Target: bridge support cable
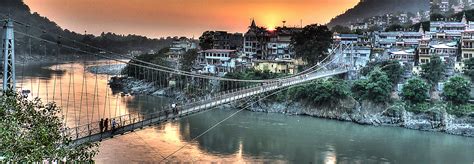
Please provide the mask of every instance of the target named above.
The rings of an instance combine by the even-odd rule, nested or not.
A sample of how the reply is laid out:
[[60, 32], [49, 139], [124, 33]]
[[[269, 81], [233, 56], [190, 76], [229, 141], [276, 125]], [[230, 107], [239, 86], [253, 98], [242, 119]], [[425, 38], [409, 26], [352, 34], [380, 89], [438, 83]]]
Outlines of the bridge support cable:
[[[172, 68], [155, 64], [144, 61], [139, 61], [141, 60], [134, 59], [129, 56], [121, 55], [123, 54], [115, 53], [110, 51], [106, 51], [105, 49], [97, 47], [84, 43], [74, 40], [75, 39], [63, 38], [74, 43], [77, 43], [93, 50], [99, 51], [103, 51], [117, 56], [122, 58], [126, 58], [135, 61], [156, 67], [164, 69], [170, 71], [175, 71], [175, 68]], [[221, 78], [213, 76], [203, 75], [191, 72], [183, 71], [178, 71], [177, 74], [189, 75], [202, 77], [205, 78], [216, 78], [222, 80], [234, 80], [236, 79], [231, 79]], [[297, 76], [302, 74], [308, 72], [314, 68], [315, 68], [319, 65], [315, 65], [306, 70], [305, 70], [294, 75], [291, 75], [287, 77], [277, 78], [280, 79], [289, 78]], [[48, 31], [44, 29], [39, 27], [31, 26], [42, 31], [46, 32]], [[277, 81], [277, 79], [268, 79], [270, 80], [265, 80], [268, 81]], [[27, 24], [17, 21], [14, 22], [16, 23], [23, 24]], [[50, 32], [53, 35], [57, 35], [57, 34]], [[328, 57], [330, 56], [332, 55], [328, 55]], [[261, 81], [259, 82], [263, 82], [265, 81]], [[328, 58], [324, 59], [325, 60]]]

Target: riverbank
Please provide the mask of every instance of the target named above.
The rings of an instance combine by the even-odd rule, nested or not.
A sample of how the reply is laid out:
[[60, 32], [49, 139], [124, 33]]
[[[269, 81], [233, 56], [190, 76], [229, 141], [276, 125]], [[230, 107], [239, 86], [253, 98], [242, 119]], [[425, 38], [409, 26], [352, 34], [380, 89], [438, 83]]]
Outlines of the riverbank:
[[251, 106], [248, 110], [255, 112], [281, 113], [289, 115], [305, 115], [314, 117], [354, 122], [358, 124], [378, 126], [386, 126], [403, 127], [409, 129], [437, 132], [442, 132], [450, 134], [470, 137], [474, 137], [474, 113], [467, 116], [459, 117], [448, 114], [442, 106], [436, 107], [429, 111], [422, 113], [417, 113], [411, 112], [402, 105], [382, 105], [369, 102], [362, 102], [360, 103], [351, 98], [347, 98], [338, 104], [330, 105], [312, 105], [296, 101], [283, 102], [267, 101], [262, 101]]

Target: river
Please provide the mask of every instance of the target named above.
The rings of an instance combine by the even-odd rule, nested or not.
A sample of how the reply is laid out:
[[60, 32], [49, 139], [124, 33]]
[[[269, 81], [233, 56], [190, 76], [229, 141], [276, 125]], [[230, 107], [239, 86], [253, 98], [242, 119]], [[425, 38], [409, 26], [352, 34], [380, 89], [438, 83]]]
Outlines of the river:
[[[474, 138], [457, 136], [440, 133], [418, 131], [395, 127], [379, 127], [358, 125], [353, 123], [302, 116], [290, 116], [281, 114], [261, 113], [242, 111], [206, 133], [201, 134], [220, 121], [237, 111], [233, 109], [221, 110], [215, 109], [181, 119], [150, 127], [103, 141], [100, 147], [100, 153], [95, 157], [96, 163], [103, 163], [160, 162], [165, 156], [170, 161], [197, 162], [240, 163], [244, 162], [259, 163], [413, 163], [474, 163]], [[18, 83], [16, 87], [31, 91], [33, 95], [49, 101], [54, 100], [66, 110], [62, 114], [66, 117], [68, 126], [80, 125], [92, 120], [135, 112], [148, 113], [162, 109], [157, 103], [164, 103], [172, 100], [165, 98], [145, 96], [123, 96], [105, 87], [109, 75], [96, 75], [84, 70], [85, 67], [115, 63], [108, 61], [88, 61], [82, 62], [55, 64], [33, 64], [17, 67]], [[195, 140], [192, 139], [203, 134]], [[89, 93], [84, 93], [87, 88]]]

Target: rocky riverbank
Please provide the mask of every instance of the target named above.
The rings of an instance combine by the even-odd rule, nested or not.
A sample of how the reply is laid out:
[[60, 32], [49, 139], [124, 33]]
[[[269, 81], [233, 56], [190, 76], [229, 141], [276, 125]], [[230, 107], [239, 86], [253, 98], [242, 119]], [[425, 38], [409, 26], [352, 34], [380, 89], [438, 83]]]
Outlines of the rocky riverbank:
[[321, 118], [335, 119], [342, 121], [351, 121], [359, 124], [379, 126], [394, 126], [417, 130], [439, 132], [444, 132], [450, 134], [474, 137], [474, 114], [459, 118], [455, 116], [447, 114], [445, 110], [441, 107], [436, 107], [428, 112], [416, 114], [405, 109], [403, 105], [393, 105], [395, 106], [375, 104], [368, 102], [362, 102], [360, 103], [351, 98], [347, 98], [338, 104], [330, 105], [312, 105], [296, 101], [283, 102], [267, 101], [263, 101], [255, 104], [247, 110], [258, 112], [263, 112], [282, 113], [292, 115], [306, 115]]

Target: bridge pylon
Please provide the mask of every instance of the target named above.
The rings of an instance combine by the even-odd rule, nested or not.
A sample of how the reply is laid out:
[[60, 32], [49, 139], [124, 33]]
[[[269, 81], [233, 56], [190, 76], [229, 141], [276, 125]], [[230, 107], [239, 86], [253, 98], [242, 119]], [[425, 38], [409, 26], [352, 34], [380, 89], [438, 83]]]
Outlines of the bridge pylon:
[[4, 37], [3, 40], [3, 90], [5, 91], [10, 90], [15, 91], [16, 89], [15, 65], [15, 50], [14, 33], [13, 24], [14, 24], [13, 20], [9, 18], [10, 19], [7, 19], [4, 26], [3, 27], [5, 31]]

